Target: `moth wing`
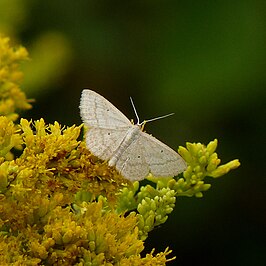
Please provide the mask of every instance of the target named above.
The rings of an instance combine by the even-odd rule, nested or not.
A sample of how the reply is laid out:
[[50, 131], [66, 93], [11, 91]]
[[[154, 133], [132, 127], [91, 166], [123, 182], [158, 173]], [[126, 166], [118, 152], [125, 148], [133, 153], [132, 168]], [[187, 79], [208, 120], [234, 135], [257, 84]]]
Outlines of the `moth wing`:
[[97, 128], [91, 128], [87, 131], [86, 136], [86, 145], [89, 150], [95, 155], [101, 159], [104, 160], [109, 160], [113, 154], [120, 145], [124, 138], [127, 133], [128, 128], [115, 129]]
[[175, 176], [184, 171], [187, 167], [186, 163], [180, 155], [172, 149], [154, 137], [146, 133], [141, 131], [139, 141], [141, 147], [142, 147], [145, 160], [149, 166], [149, 171], [156, 177], [162, 177]]
[[81, 117], [83, 121], [88, 127], [116, 129], [123, 127], [128, 127], [132, 125], [126, 116], [121, 112], [112, 104], [102, 96], [97, 93], [93, 91], [85, 88], [82, 92], [80, 103], [80, 111]]

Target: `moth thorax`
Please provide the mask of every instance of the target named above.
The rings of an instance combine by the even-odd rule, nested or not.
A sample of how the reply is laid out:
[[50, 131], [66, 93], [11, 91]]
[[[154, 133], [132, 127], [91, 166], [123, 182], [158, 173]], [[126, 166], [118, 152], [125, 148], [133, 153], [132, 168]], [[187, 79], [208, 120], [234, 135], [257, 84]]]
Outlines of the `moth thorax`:
[[141, 130], [139, 126], [138, 125], [134, 125], [128, 129], [127, 133], [119, 146], [115, 151], [112, 156], [108, 163], [109, 166], [115, 166], [117, 162], [121, 156], [134, 141], [139, 137]]

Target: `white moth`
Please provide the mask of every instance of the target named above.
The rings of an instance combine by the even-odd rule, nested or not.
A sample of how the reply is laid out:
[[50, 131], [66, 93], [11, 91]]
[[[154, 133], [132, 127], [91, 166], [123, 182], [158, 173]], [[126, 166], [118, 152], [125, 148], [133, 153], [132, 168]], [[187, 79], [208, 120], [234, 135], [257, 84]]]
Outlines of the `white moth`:
[[[95, 155], [103, 160], [108, 160], [109, 166], [115, 166], [121, 175], [127, 179], [132, 181], [144, 179], [149, 173], [156, 177], [167, 177], [177, 175], [185, 170], [187, 166], [185, 162], [179, 154], [166, 145], [150, 135], [142, 131], [144, 124], [149, 121], [161, 118], [161, 117], [149, 120], [139, 123], [139, 117], [136, 125], [132, 124], [126, 116], [107, 100], [102, 96], [92, 90], [84, 89], [81, 96], [80, 107], [81, 117], [84, 123], [89, 129], [86, 134], [86, 144], [88, 149]], [[134, 105], [133, 106], [135, 113], [136, 113]]]

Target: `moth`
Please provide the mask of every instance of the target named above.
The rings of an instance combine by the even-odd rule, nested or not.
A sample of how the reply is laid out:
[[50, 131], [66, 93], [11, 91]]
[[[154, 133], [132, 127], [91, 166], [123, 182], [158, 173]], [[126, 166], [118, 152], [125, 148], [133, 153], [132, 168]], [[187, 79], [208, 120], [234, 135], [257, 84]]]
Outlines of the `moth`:
[[182, 157], [175, 151], [154, 137], [144, 132], [143, 127], [145, 123], [151, 121], [168, 116], [168, 115], [148, 120], [140, 123], [135, 107], [131, 98], [132, 104], [137, 117], [137, 124], [132, 124], [129, 119], [112, 104], [102, 96], [91, 90], [85, 88], [82, 92], [80, 103], [80, 111], [81, 117], [84, 123], [88, 128], [86, 135], [86, 146], [94, 155], [103, 160], [108, 161], [108, 166], [114, 166], [123, 177], [131, 181], [142, 180], [150, 173], [155, 177], [166, 177], [178, 175], [188, 167]]

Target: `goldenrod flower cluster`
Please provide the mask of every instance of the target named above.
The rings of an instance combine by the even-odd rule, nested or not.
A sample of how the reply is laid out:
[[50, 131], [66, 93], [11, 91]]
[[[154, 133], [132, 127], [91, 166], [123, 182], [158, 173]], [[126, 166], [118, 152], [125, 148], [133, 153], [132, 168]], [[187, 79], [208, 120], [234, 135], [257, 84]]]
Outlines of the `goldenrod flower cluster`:
[[25, 48], [11, 48], [7, 38], [0, 38], [0, 166], [0, 265], [164, 265], [173, 258], [169, 257], [171, 252], [168, 248], [156, 254], [153, 249], [151, 253], [141, 255], [148, 233], [155, 227], [164, 223], [175, 206], [177, 196], [199, 196], [211, 186], [204, 183], [204, 178], [208, 176], [216, 178], [239, 166], [239, 162], [235, 160], [219, 167], [220, 161], [215, 151], [218, 141], [213, 141], [206, 148], [204, 145], [187, 143], [187, 148], [180, 148], [179, 152], [188, 163], [188, 167], [182, 178], [176, 179], [171, 177], [163, 179], [149, 177], [150, 184], [143, 186], [138, 182], [132, 184], [119, 175], [116, 170], [90, 153], [84, 142], [79, 140], [82, 126], [63, 127], [57, 122], [47, 125], [42, 118], [33, 122], [22, 118], [18, 124], [14, 122], [18, 116], [17, 110], [31, 108], [24, 93], [20, 91], [19, 84], [22, 74], [19, 70], [19, 62], [28, 58]]
[[20, 109], [23, 110], [31, 108], [31, 106], [24, 93], [20, 89], [19, 85], [24, 74], [19, 70], [19, 63], [28, 59], [28, 52], [24, 47], [20, 47], [14, 48], [9, 45], [10, 40], [6, 37], [4, 38], [0, 36], [0, 96], [0, 115], [7, 116], [10, 120], [15, 121], [18, 117], [17, 111]]

